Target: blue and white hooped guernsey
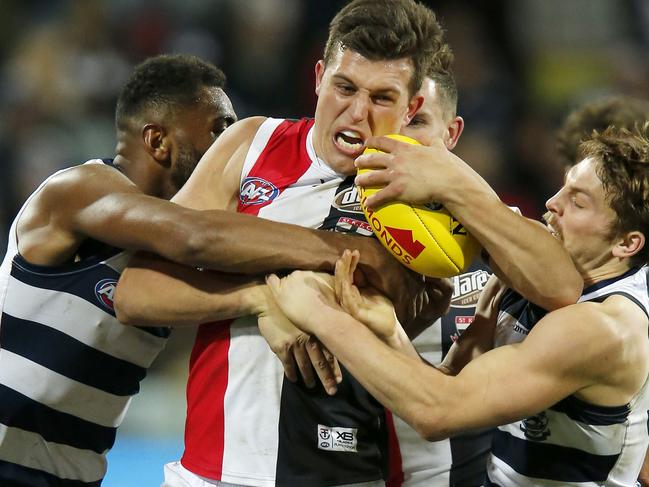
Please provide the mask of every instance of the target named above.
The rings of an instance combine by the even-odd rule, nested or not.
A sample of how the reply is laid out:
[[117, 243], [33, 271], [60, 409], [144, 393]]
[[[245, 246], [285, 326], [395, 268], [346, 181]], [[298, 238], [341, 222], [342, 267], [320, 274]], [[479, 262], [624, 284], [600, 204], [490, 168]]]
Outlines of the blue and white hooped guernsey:
[[[500, 427], [494, 436], [493, 447], [488, 466], [488, 480], [485, 485], [498, 486], [585, 486], [634, 486], [649, 443], [648, 430], [649, 388], [646, 381], [641, 390], [628, 404], [616, 407], [604, 407], [587, 403], [573, 396], [568, 397], [546, 410], [532, 417]], [[507, 291], [501, 302], [496, 334], [496, 346], [522, 341], [546, 312], [526, 301], [512, 291]], [[649, 309], [648, 284], [648, 268], [644, 267], [630, 270], [621, 276], [597, 283], [585, 289], [580, 301], [602, 301], [610, 295], [623, 295], [635, 303], [647, 314]]]
[[[132, 396], [136, 394], [149, 366], [165, 345], [170, 329], [126, 327], [117, 321], [113, 309], [113, 295], [119, 275], [128, 261], [130, 253], [100, 245], [92, 255], [73, 263], [55, 267], [36, 266], [25, 261], [17, 251], [16, 226], [17, 217], [10, 230], [8, 249], [0, 270], [0, 485], [40, 487], [63, 486], [99, 486], [107, 470], [106, 453], [113, 445], [117, 428], [121, 423]], [[110, 163], [110, 161], [92, 160], [87, 163]], [[19, 216], [33, 195], [19, 212]]]

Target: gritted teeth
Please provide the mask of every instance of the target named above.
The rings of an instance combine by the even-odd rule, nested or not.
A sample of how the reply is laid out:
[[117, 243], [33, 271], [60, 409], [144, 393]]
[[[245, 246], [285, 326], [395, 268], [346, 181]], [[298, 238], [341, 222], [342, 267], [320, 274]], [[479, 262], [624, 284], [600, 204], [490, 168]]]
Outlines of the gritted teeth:
[[555, 238], [560, 239], [561, 239], [561, 235], [552, 225], [548, 224], [547, 223], [547, 227], [550, 232]]
[[358, 132], [349, 130], [342, 130], [336, 135], [336, 139], [339, 144], [344, 147], [348, 148], [352, 150], [360, 150], [363, 146], [364, 142], [361, 136]]

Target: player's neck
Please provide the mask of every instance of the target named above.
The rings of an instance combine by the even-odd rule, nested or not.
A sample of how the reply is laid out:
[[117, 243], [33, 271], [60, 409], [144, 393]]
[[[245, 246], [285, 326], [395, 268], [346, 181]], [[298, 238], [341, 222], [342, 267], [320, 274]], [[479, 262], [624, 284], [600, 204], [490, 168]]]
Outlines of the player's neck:
[[593, 269], [583, 270], [581, 272], [584, 279], [584, 287], [587, 287], [601, 281], [619, 276], [628, 271], [631, 267], [628, 259], [621, 260], [616, 258], [608, 261], [602, 265]]
[[[113, 164], [121, 172], [143, 192], [148, 195], [168, 199], [176, 192], [171, 190], [170, 185], [165, 179], [165, 171], [147, 160], [139, 160], [128, 157], [123, 153], [118, 153], [115, 157]], [[146, 155], [140, 155], [140, 159], [146, 159]]]

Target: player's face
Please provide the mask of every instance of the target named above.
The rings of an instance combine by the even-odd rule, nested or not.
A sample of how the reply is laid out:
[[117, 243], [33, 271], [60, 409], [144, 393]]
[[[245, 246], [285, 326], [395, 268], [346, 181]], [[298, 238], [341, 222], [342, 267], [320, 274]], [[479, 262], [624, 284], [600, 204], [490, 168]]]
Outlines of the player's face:
[[566, 176], [564, 185], [561, 190], [546, 202], [546, 206], [549, 211], [545, 216], [550, 231], [561, 240], [575, 263], [578, 270], [585, 276], [592, 270], [600, 267], [613, 258], [611, 251], [615, 243], [611, 230], [611, 226], [617, 216], [606, 200], [603, 185], [596, 173], [597, 161], [588, 157], [569, 170]]
[[411, 99], [408, 92], [408, 85], [411, 79], [413, 68], [411, 60], [403, 59], [388, 61], [371, 61], [349, 49], [339, 50], [327, 66], [320, 60], [316, 66], [316, 92], [318, 99], [315, 115], [315, 123], [313, 143], [317, 156], [325, 161], [331, 168], [340, 173], [352, 175], [355, 171], [353, 161], [364, 151], [364, 140], [373, 135], [382, 135], [399, 132], [402, 125], [407, 124], [422, 102], [420, 95]]
[[235, 122], [237, 118], [230, 100], [221, 88], [205, 87], [195, 105], [178, 113], [171, 129], [176, 144], [172, 156], [172, 180], [177, 189], [180, 189], [190, 176], [202, 156], [223, 131], [230, 125]]
[[422, 106], [412, 119], [409, 124], [402, 128], [401, 133], [418, 141], [424, 145], [431, 145], [433, 140], [440, 139], [447, 140], [449, 137], [449, 126], [448, 122], [445, 118], [439, 91], [435, 82], [429, 78], [425, 78], [419, 94], [423, 95], [424, 101]]

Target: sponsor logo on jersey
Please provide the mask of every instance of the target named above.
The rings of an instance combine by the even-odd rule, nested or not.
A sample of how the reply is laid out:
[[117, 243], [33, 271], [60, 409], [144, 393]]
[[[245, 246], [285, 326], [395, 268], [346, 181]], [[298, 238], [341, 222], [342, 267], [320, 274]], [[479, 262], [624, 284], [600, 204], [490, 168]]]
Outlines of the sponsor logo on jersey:
[[520, 427], [521, 431], [523, 431], [526, 438], [533, 441], [544, 441], [551, 433], [551, 432], [548, 426], [549, 421], [544, 411], [541, 413], [526, 419], [521, 422]]
[[348, 233], [352, 232], [364, 236], [372, 236], [373, 234], [371, 226], [363, 220], [359, 220], [354, 218], [345, 217], [341, 217], [337, 220], [335, 231], [343, 233]]
[[451, 300], [451, 307], [465, 308], [474, 307], [478, 300], [481, 291], [490, 277], [489, 273], [483, 270], [480, 270], [453, 277], [454, 291]]
[[512, 332], [515, 334], [523, 335], [523, 338], [529, 334], [529, 330], [524, 326], [517, 322], [516, 322], [512, 325]]
[[455, 319], [454, 319], [456, 327], [457, 332], [460, 334], [472, 323], [475, 317], [472, 315], [470, 316], [455, 316]]
[[331, 427], [318, 424], [317, 440], [319, 449], [328, 451], [357, 452], [357, 428]]
[[106, 278], [108, 279], [103, 279], [96, 283], [94, 291], [97, 298], [103, 306], [111, 310], [115, 309], [113, 303], [115, 290], [117, 285], [117, 280], [110, 278]]
[[346, 188], [336, 195], [332, 206], [341, 211], [357, 213], [362, 213], [362, 208], [360, 202], [360, 195], [356, 186], [352, 185], [350, 188]]
[[255, 177], [248, 177], [243, 180], [240, 189], [240, 202], [244, 205], [257, 205], [269, 203], [279, 195], [279, 189], [272, 183], [261, 178]]

